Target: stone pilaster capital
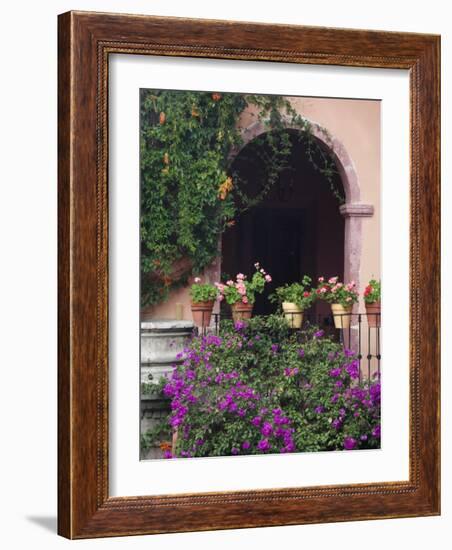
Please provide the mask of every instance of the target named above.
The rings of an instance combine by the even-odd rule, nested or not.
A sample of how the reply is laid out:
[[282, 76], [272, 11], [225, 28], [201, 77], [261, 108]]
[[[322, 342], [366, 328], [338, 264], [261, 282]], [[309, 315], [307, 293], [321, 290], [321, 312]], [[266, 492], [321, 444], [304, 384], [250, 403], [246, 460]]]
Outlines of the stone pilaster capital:
[[340, 206], [340, 212], [343, 216], [347, 218], [352, 217], [372, 217], [374, 213], [374, 209], [373, 205], [360, 203], [347, 203]]

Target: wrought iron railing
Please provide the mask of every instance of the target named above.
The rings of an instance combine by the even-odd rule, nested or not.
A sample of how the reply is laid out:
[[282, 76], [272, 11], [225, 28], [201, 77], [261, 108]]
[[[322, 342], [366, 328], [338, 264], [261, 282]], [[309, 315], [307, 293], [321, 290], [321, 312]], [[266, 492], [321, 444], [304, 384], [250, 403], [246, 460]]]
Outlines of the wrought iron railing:
[[[310, 327], [316, 326], [323, 330], [328, 337], [342, 344], [344, 348], [353, 350], [359, 363], [360, 380], [363, 376], [370, 378], [375, 371], [380, 375], [381, 352], [380, 340], [381, 324], [380, 313], [367, 314], [363, 313], [348, 313], [331, 315], [315, 315], [303, 313], [292, 312], [284, 314], [290, 330], [300, 333]], [[195, 335], [219, 334], [222, 320], [231, 320], [231, 315], [216, 313], [203, 313], [202, 323], [199, 327], [195, 327]]]

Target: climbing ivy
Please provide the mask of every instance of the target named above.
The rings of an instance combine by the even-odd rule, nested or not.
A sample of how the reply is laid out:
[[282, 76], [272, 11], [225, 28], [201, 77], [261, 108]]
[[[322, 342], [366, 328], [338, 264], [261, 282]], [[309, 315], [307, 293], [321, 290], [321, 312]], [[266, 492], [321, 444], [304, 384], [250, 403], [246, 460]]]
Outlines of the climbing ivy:
[[[185, 284], [190, 274], [202, 272], [218, 254], [219, 237], [240, 213], [259, 203], [269, 192], [283, 170], [287, 169], [293, 144], [290, 134], [285, 129], [288, 118], [291, 128], [298, 128], [297, 139], [303, 140], [307, 157], [329, 182], [335, 195], [341, 200], [340, 194], [333, 184], [335, 166], [333, 161], [312, 136], [309, 122], [298, 114], [286, 97], [207, 92], [175, 91], [142, 89], [140, 94], [141, 208], [141, 305], [155, 304], [166, 299], [170, 290], [178, 285]], [[247, 192], [247, 181], [233, 166], [231, 153], [240, 150], [242, 139], [238, 122], [243, 111], [251, 106], [255, 108], [251, 111], [269, 130], [255, 139], [250, 152], [259, 162], [263, 175], [260, 190], [251, 197]]]

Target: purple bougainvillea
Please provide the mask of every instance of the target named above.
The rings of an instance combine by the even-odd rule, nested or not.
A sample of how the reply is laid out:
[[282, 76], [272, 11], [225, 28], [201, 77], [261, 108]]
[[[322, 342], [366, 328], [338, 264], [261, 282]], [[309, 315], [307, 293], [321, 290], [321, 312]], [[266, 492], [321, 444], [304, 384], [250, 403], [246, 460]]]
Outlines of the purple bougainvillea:
[[355, 438], [348, 436], [344, 438], [344, 449], [348, 450], [352, 450], [356, 448], [357, 444], [357, 440]]
[[166, 430], [165, 441], [171, 441], [175, 432], [175, 443], [171, 451], [164, 450], [164, 458], [234, 455], [379, 448], [381, 435], [380, 416], [381, 385], [378, 375], [370, 380], [360, 378], [359, 363], [354, 350], [344, 349], [337, 343], [330, 340], [322, 331], [314, 329], [300, 336], [291, 334], [284, 318], [277, 316], [269, 316], [231, 323], [224, 322], [220, 335], [194, 336], [181, 352], [170, 376], [163, 378], [159, 387], [163, 395], [170, 403], [170, 413], [155, 433], [147, 436], [150, 441], [162, 442], [162, 434]]

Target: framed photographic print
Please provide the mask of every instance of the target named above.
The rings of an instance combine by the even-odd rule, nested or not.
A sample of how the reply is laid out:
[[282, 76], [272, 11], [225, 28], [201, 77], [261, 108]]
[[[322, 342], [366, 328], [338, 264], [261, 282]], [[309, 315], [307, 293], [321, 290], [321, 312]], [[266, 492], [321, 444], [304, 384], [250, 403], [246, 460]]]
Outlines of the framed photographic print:
[[70, 12], [59, 16], [59, 534], [77, 538], [415, 516], [439, 514], [439, 36], [80, 12]]

